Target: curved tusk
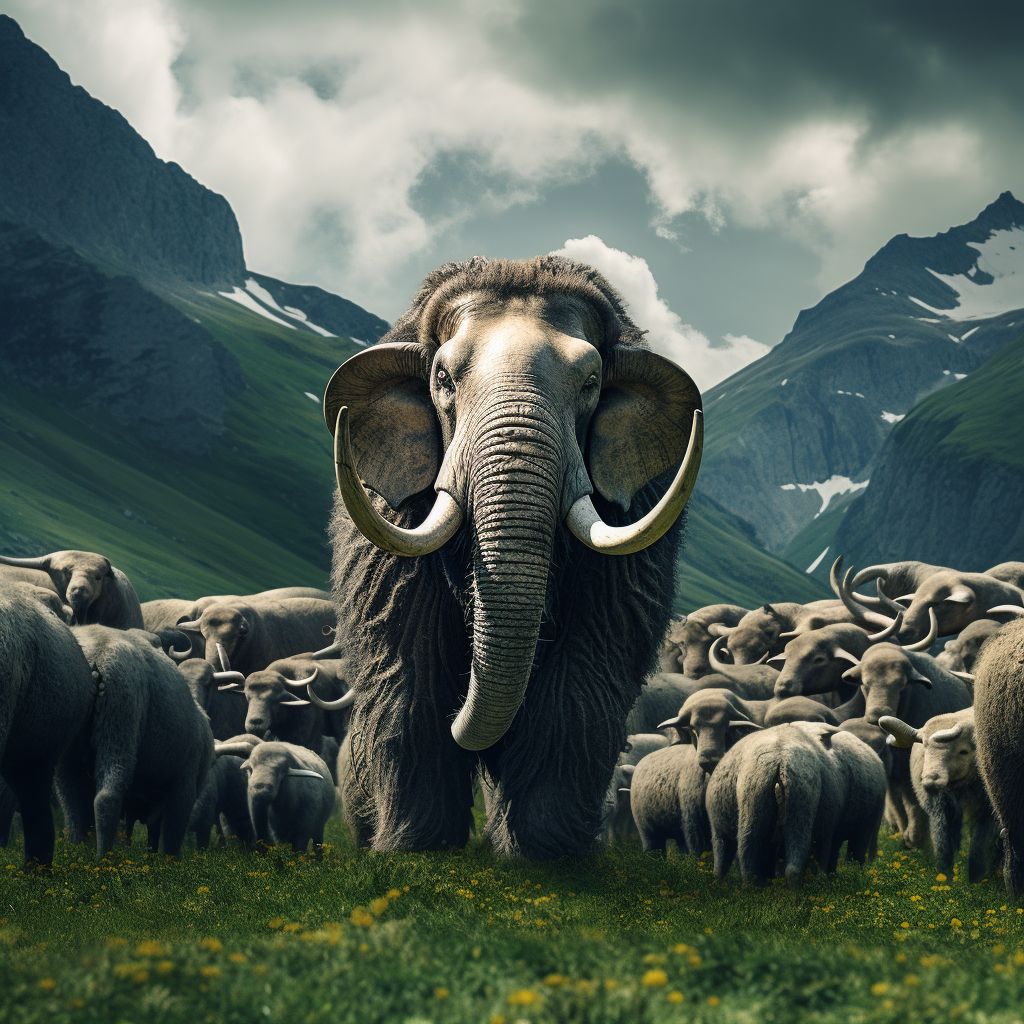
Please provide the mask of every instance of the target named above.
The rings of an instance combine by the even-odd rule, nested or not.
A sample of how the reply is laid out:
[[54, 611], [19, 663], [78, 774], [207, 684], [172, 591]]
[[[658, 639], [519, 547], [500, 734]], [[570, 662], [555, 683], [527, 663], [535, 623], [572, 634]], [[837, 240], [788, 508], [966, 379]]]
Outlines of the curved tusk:
[[285, 679], [284, 682], [288, 687], [297, 688], [303, 688], [311, 684], [317, 679], [319, 672], [318, 667], [315, 667], [312, 675], [304, 679], [294, 680]]
[[420, 526], [413, 529], [404, 529], [388, 521], [375, 509], [357, 473], [354, 455], [351, 448], [348, 406], [343, 406], [339, 411], [335, 432], [334, 453], [338, 488], [350, 517], [361, 533], [379, 548], [390, 553], [410, 557], [426, 555], [436, 551], [455, 535], [463, 521], [462, 511], [449, 493], [439, 490], [431, 512]]
[[835, 561], [830, 571], [830, 582], [834, 591], [847, 609], [859, 619], [872, 625], [883, 629], [887, 628], [893, 621], [891, 617], [872, 610], [859, 602], [850, 589], [850, 580], [854, 570], [848, 570], [844, 579], [841, 583], [839, 577], [842, 566], [843, 556], [839, 555]]
[[889, 640], [902, 626], [905, 610], [901, 608], [892, 623], [881, 631], [875, 634], [868, 634], [868, 640], [874, 643], [878, 643]]
[[[878, 596], [878, 606], [883, 606], [893, 613], [898, 613], [906, 608], [893, 599], [888, 597], [882, 590], [882, 580], [880, 578], [876, 580], [876, 588]], [[868, 604], [862, 594], [860, 598], [863, 603]]]
[[988, 610], [984, 615], [999, 614], [1010, 614], [1018, 616], [1024, 616], [1024, 607], [1006, 604], [993, 607]]
[[677, 728], [681, 727], [681, 722], [678, 716], [677, 717], [669, 719], [657, 725], [656, 728], [659, 730], [670, 727]]
[[960, 671], [950, 670], [951, 674], [966, 682], [974, 683], [975, 677], [972, 673]]
[[200, 631], [201, 625], [201, 620], [194, 620], [192, 621], [180, 621], [175, 624], [175, 628], [181, 630]]
[[301, 699], [292, 699], [290, 700], [278, 702], [280, 706], [309, 706], [311, 702]]
[[641, 551], [657, 541], [667, 532], [685, 507], [695, 484], [700, 465], [703, 447], [703, 412], [695, 409], [688, 446], [680, 467], [669, 488], [658, 503], [646, 515], [636, 522], [622, 527], [609, 526], [599, 516], [589, 495], [584, 496], [575, 502], [566, 517], [566, 525], [575, 537], [588, 547], [601, 553], [623, 555]]
[[218, 690], [233, 690], [238, 689], [240, 685], [244, 687], [245, 678], [242, 673], [234, 671], [228, 671], [224, 672], [214, 672], [213, 676], [213, 680], [224, 685], [218, 685]]
[[20, 558], [3, 555], [0, 555], [0, 564], [8, 565], [14, 567], [33, 569], [44, 571], [49, 571], [52, 554], [30, 558]]
[[351, 689], [339, 699], [334, 701], [325, 701], [321, 698], [317, 696], [311, 688], [307, 688], [307, 694], [313, 704], [325, 710], [342, 710], [349, 707], [354, 703], [356, 691]]
[[905, 749], [911, 747], [917, 742], [923, 742], [919, 730], [893, 716], [881, 716], [878, 721], [878, 726], [890, 735], [887, 741], [887, 745]]
[[885, 606], [885, 596], [881, 592], [881, 581], [888, 576], [888, 565], [881, 564], [867, 567], [857, 572], [853, 577], [850, 583], [851, 592], [868, 581], [875, 580], [878, 597], [874, 597], [856, 593], [856, 599], [866, 607], [873, 609], [880, 609]]
[[928, 610], [930, 626], [927, 636], [922, 640], [910, 645], [903, 645], [904, 651], [917, 652], [927, 650], [934, 642], [938, 635], [938, 625], [937, 618], [934, 606], [929, 606]]
[[229, 660], [224, 651], [221, 645], [217, 642], [216, 647], [218, 658], [220, 662], [222, 671], [226, 672], [231, 671]]
[[731, 669], [732, 665], [724, 663], [720, 660], [716, 649], [719, 644], [725, 644], [728, 638], [720, 637], [714, 641], [709, 649], [709, 662], [712, 667], [719, 671]]
[[322, 781], [325, 779], [320, 773], [310, 770], [304, 769], [288, 768], [287, 772], [288, 776], [295, 777], [307, 777], [316, 778]]
[[944, 742], [954, 740], [960, 736], [964, 728], [963, 722], [944, 730], [938, 730], [929, 737], [933, 742]]
[[342, 653], [342, 647], [340, 642], [336, 642], [308, 656], [312, 660], [329, 660]]
[[166, 652], [171, 659], [177, 663], [181, 663], [190, 658], [193, 652], [193, 646], [189, 637], [185, 633], [179, 634], [184, 637], [188, 644], [188, 648], [184, 651], [177, 650], [173, 645], [173, 641], [177, 639], [176, 637], [172, 639], [172, 645], [168, 648]]
[[243, 757], [247, 757], [250, 755], [257, 744], [246, 741], [216, 741], [214, 747], [216, 756], [223, 756], [230, 755]]

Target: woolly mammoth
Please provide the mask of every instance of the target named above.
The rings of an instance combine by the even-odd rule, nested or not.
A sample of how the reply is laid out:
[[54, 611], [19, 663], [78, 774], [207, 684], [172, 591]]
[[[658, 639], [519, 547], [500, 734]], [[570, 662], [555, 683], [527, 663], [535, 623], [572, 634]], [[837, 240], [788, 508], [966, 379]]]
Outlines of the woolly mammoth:
[[548, 255], [524, 262], [476, 258], [435, 270], [388, 335], [338, 368], [325, 393], [325, 419], [334, 436], [339, 495], [332, 527], [339, 641], [348, 653], [355, 693], [350, 736], [343, 748], [346, 811], [357, 840], [383, 850], [463, 845], [468, 838], [473, 776], [479, 761], [494, 789], [485, 837], [502, 854], [543, 858], [591, 851], [599, 832], [602, 798], [626, 735], [625, 718], [653, 667], [668, 624], [679, 532], [673, 528], [694, 485], [702, 446], [701, 396], [687, 373], [648, 349], [614, 291], [595, 270], [562, 258]]
[[65, 550], [33, 558], [15, 558], [0, 555], [0, 564], [23, 569], [39, 570], [47, 574], [56, 592], [74, 610], [74, 624], [101, 624], [120, 629], [143, 628], [144, 624], [139, 599], [128, 577], [103, 556], [92, 552]]

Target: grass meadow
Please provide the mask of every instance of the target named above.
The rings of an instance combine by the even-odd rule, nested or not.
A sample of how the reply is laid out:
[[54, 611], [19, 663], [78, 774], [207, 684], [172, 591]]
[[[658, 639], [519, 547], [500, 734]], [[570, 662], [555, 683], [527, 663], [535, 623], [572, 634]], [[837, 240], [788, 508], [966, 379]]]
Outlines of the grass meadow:
[[200, 852], [188, 845], [178, 862], [147, 853], [141, 836], [97, 863], [89, 848], [59, 841], [52, 871], [22, 874], [19, 841], [0, 854], [0, 1022], [288, 1022], [481, 1022], [487, 1024], [562, 1022], [831, 1022], [952, 1021], [1000, 1024], [1024, 1020], [1024, 913], [1006, 900], [998, 877], [970, 886], [960, 876], [937, 876], [931, 858], [884, 835], [878, 860], [866, 869], [842, 866], [835, 878], [810, 877], [802, 891], [790, 892], [779, 880], [763, 889], [742, 886], [735, 874], [717, 882], [708, 859], [650, 856], [628, 843], [585, 862], [521, 863], [497, 860], [474, 839], [465, 850], [418, 854], [378, 854], [355, 850], [342, 824], [334, 818], [322, 861], [281, 848], [263, 855], [230, 848]]

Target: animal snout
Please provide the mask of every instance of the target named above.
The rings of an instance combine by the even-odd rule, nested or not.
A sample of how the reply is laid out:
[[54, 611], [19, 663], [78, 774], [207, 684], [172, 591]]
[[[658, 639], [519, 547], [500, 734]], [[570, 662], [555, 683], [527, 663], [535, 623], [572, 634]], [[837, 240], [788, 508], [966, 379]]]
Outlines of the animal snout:
[[922, 784], [927, 793], [934, 793], [943, 788], [946, 783], [946, 778], [938, 774], [933, 773], [922, 777]]
[[711, 774], [717, 766], [720, 760], [720, 756], [713, 754], [706, 754], [698, 757], [698, 764], [701, 770], [707, 774]]
[[775, 697], [781, 698], [785, 698], [797, 695], [793, 687], [788, 683], [777, 681], [773, 691]]

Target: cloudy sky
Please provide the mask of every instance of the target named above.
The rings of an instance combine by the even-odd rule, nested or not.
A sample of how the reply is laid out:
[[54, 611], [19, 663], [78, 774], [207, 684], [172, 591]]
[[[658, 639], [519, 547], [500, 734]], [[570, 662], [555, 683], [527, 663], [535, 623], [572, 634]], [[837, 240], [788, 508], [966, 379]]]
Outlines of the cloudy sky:
[[969, 220], [1006, 188], [1024, 198], [1024, 4], [994, 2], [976, 10], [945, 0], [786, 0], [371, 0], [0, 0], [0, 6], [87, 91], [120, 111], [156, 150], [229, 199], [240, 221], [249, 267], [290, 281], [320, 284], [393, 320], [428, 269], [475, 253], [516, 257], [562, 249], [603, 269], [627, 294], [638, 320], [706, 386], [778, 343], [800, 310], [857, 273], [867, 258], [897, 232], [926, 235]]

